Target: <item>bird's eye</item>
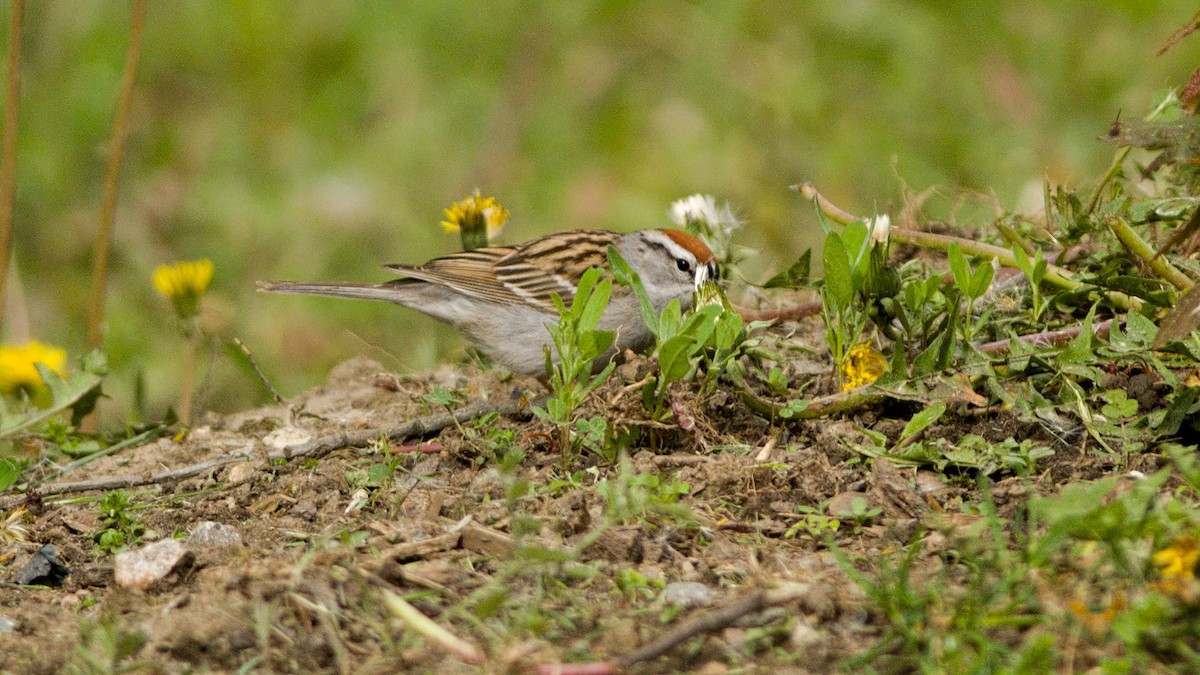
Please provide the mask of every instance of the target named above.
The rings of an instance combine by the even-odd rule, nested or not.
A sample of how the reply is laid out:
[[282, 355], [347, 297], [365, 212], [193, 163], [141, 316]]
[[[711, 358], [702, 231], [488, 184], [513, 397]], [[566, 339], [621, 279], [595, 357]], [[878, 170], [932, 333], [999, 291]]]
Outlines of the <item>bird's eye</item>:
[[677, 259], [676, 263], [679, 270], [686, 273], [691, 272], [692, 268], [690, 263], [684, 259]]

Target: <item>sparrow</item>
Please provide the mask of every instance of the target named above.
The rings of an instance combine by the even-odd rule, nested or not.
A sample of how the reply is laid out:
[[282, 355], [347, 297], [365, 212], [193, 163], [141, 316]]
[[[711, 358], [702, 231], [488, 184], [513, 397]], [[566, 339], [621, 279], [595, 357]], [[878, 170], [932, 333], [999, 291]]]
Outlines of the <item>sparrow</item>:
[[[639, 276], [657, 314], [675, 299], [684, 311], [691, 308], [695, 291], [708, 280], [718, 278], [718, 263], [708, 245], [682, 230], [648, 229], [625, 233], [581, 228], [551, 234], [514, 246], [490, 246], [437, 258], [420, 265], [395, 264], [383, 266], [402, 277], [382, 283], [260, 281], [257, 288], [263, 292], [315, 295], [389, 301], [450, 324], [497, 363], [515, 373], [545, 376], [545, 348], [552, 343], [547, 326], [559, 320], [552, 296], [556, 294], [569, 306], [585, 271], [596, 267], [608, 272], [608, 246], [613, 246]], [[614, 345], [593, 364], [597, 370], [626, 349], [641, 352], [654, 345], [654, 336], [642, 319], [639, 302], [630, 288], [616, 284], [597, 328], [615, 333]]]

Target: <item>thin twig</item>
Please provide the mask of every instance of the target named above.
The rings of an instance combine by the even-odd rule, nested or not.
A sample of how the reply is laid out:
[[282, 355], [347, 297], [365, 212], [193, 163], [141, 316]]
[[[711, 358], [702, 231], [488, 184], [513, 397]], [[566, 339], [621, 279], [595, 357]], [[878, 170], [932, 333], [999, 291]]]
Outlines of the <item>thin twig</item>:
[[88, 350], [101, 348], [112, 235], [121, 166], [129, 124], [129, 112], [131, 107], [136, 74], [141, 52], [145, 12], [145, 0], [135, 0], [131, 22], [130, 39], [126, 55], [121, 93], [117, 107], [109, 153], [101, 211], [94, 249], [92, 291], [88, 324]]
[[261, 369], [249, 348], [237, 337], [231, 339], [232, 344], [240, 350], [246, 358], [249, 364], [260, 380], [272, 396], [275, 403], [283, 403], [284, 399], [277, 389], [272, 384]]
[[[807, 400], [804, 408], [800, 410], [792, 410], [791, 419], [812, 419], [863, 408], [882, 402], [888, 398], [888, 393], [873, 387], [860, 387], [855, 389]], [[760, 398], [746, 387], [740, 391], [743, 402], [757, 414], [770, 418], [776, 417], [785, 407], [777, 403]]]
[[166, 430], [166, 425], [160, 424], [118, 443], [76, 459], [33, 483], [34, 488], [40, 484], [70, 472], [100, 458], [114, 454], [128, 447], [134, 446], [159, 434]]
[[15, 199], [15, 176], [17, 153], [17, 132], [20, 89], [23, 16], [24, 0], [11, 0], [9, 55], [2, 167], [0, 171], [0, 326], [4, 323], [7, 283], [11, 253]]

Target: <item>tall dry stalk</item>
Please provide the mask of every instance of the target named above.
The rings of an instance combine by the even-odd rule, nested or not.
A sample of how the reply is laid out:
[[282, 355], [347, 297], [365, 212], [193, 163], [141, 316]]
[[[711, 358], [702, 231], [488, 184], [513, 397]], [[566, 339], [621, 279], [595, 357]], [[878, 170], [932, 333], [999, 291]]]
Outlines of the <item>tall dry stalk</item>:
[[17, 149], [17, 126], [21, 68], [21, 51], [24, 1], [20, 0], [11, 0], [8, 82], [6, 96], [5, 121], [0, 177], [0, 326], [2, 328], [5, 314], [7, 281], [9, 272], [15, 203], [15, 176]]
[[97, 349], [102, 345], [103, 327], [113, 224], [115, 212], [121, 163], [128, 130], [128, 120], [136, 74], [141, 51], [145, 10], [145, 0], [134, 0], [130, 40], [125, 61], [122, 88], [115, 118], [106, 175], [102, 206], [94, 248], [94, 263], [88, 329], [88, 349]]

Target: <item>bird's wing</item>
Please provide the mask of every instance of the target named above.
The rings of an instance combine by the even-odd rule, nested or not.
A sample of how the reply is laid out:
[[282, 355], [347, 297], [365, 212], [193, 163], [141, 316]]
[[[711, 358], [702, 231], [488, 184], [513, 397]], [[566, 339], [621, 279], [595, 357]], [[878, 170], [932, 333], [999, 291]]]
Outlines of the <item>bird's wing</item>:
[[567, 305], [572, 301], [579, 277], [588, 267], [606, 267], [607, 246], [617, 242], [620, 234], [599, 230], [576, 230], [571, 232], [557, 233], [533, 240], [517, 247], [490, 247], [467, 251], [432, 260], [420, 266], [388, 265], [384, 267], [402, 274], [407, 278], [442, 285], [465, 295], [505, 304], [530, 304], [549, 313], [557, 312], [551, 297], [556, 293]]
[[504, 304], [520, 304], [523, 298], [510, 290], [496, 276], [497, 263], [516, 251], [511, 247], [490, 247], [461, 252], [432, 260], [422, 265], [414, 266], [400, 264], [383, 266], [407, 277], [391, 283], [403, 284], [415, 280], [442, 286], [467, 296]]
[[580, 278], [587, 269], [592, 267], [607, 268], [607, 249], [610, 244], [615, 244], [621, 235], [604, 230], [575, 230], [550, 235], [528, 242], [497, 263], [495, 275], [508, 289], [528, 302], [551, 312], [557, 311], [551, 298], [556, 293], [567, 306], [572, 302]]

